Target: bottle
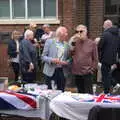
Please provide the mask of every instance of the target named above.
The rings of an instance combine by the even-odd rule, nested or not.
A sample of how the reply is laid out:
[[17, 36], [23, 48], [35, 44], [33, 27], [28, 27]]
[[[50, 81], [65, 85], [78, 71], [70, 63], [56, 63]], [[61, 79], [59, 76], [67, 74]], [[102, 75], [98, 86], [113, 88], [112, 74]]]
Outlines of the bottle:
[[54, 80], [51, 80], [51, 84], [52, 90], [56, 90], [57, 88], [57, 87]]
[[96, 84], [93, 84], [93, 88], [92, 86], [93, 90], [93, 93], [95, 96], [96, 92], [96, 86], [97, 88]]
[[113, 92], [114, 93], [118, 92], [120, 88], [120, 84], [118, 82], [113, 89], [112, 93]]

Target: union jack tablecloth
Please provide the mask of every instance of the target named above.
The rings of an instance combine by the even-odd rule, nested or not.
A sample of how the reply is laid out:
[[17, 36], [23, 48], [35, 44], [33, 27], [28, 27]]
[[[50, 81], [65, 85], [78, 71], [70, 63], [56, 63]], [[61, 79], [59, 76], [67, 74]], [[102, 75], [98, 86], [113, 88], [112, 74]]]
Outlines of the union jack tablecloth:
[[37, 104], [35, 96], [29, 95], [18, 93], [7, 91], [2, 92], [1, 90], [0, 95], [0, 110], [4, 110], [2, 109], [7, 110], [5, 109], [10, 110], [18, 109], [21, 110], [28, 110], [33, 109], [37, 107]]
[[102, 106], [100, 107], [113, 108], [120, 108], [120, 95], [115, 96], [102, 94], [98, 95], [84, 94], [74, 93], [64, 92], [66, 93], [62, 93], [53, 99], [50, 103], [50, 109], [59, 116], [70, 120], [88, 120], [88, 116], [90, 109], [97, 105]]
[[117, 96], [113, 95], [109, 95], [105, 94], [95, 95], [85, 94], [81, 94], [75, 95], [77, 94], [71, 94], [72, 98], [73, 98], [81, 102], [91, 102], [104, 103], [120, 103], [120, 95], [115, 95]]

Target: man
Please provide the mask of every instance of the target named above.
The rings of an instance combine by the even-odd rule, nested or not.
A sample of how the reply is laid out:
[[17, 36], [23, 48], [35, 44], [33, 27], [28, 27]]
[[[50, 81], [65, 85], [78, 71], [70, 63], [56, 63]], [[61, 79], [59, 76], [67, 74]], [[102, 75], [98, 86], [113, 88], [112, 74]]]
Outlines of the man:
[[40, 28], [39, 29], [35, 23], [30, 23], [29, 28], [31, 30], [34, 32], [34, 38], [38, 41], [39, 41], [41, 37], [44, 33], [44, 30]]
[[92, 40], [88, 39], [87, 34], [87, 27], [83, 25], [78, 25], [76, 28], [76, 34], [71, 38], [75, 39], [74, 48], [74, 53], [72, 57], [73, 57], [72, 72], [75, 77], [75, 80], [77, 88], [79, 93], [92, 93], [92, 75], [95, 71], [97, 67], [98, 57], [96, 44]]
[[54, 82], [56, 87], [57, 87], [57, 89], [64, 91], [65, 83], [65, 79], [63, 71], [63, 66], [66, 66], [68, 63], [67, 59], [69, 54], [69, 51], [67, 42], [66, 42], [68, 34], [67, 29], [64, 27], [59, 27], [56, 31], [56, 38], [54, 39], [50, 39], [46, 41], [42, 55], [42, 60], [45, 62], [43, 72], [45, 74], [46, 80], [46, 84], [47, 84], [49, 89], [54, 89], [52, 84], [52, 86], [51, 87], [51, 82]]
[[35, 73], [36, 69], [36, 64], [37, 60], [36, 55], [36, 49], [34, 45], [33, 45], [31, 41], [32, 41], [34, 36], [33, 31], [29, 30], [26, 30], [24, 34], [24, 39], [21, 41], [20, 46], [20, 65], [22, 77], [23, 80], [29, 83], [36, 79], [36, 71]]
[[[39, 41], [41, 37], [44, 33], [43, 29], [38, 27], [35, 23], [32, 22], [28, 25], [30, 26], [28, 26], [24, 29], [24, 33], [27, 29], [28, 29], [32, 31], [33, 31], [34, 35], [35, 42]], [[21, 40], [24, 39], [24, 34], [23, 32], [23, 36], [21, 36], [20, 40], [21, 38]]]
[[112, 72], [110, 71], [116, 68], [116, 65], [118, 57], [119, 41], [118, 32], [118, 28], [114, 27], [111, 20], [106, 20], [103, 25], [104, 31], [100, 41], [98, 45], [99, 55], [99, 59], [102, 64], [101, 68], [102, 74], [102, 78], [104, 89], [104, 93], [106, 94], [110, 92], [112, 77], [110, 73]]
[[29, 24], [29, 28], [32, 32], [33, 30], [34, 36], [34, 37], [32, 41], [32, 42], [34, 45], [35, 47], [36, 45], [37, 55], [37, 62], [40, 69], [41, 69], [41, 64], [42, 66], [41, 62], [41, 58], [42, 48], [43, 50], [42, 45], [40, 39], [43, 34], [44, 34], [44, 30], [40, 28], [38, 28], [36, 24], [32, 22], [32, 23]]
[[46, 40], [52, 38], [54, 34], [53, 31], [52, 32], [49, 24], [44, 24], [43, 27], [44, 33], [41, 37], [41, 40], [45, 42]]

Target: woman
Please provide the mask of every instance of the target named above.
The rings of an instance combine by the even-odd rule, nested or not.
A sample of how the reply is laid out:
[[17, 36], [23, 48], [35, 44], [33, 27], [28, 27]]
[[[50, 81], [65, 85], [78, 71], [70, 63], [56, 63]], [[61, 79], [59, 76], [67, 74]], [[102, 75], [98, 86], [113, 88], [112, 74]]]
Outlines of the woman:
[[11, 39], [8, 44], [8, 55], [13, 69], [15, 76], [15, 81], [18, 81], [19, 73], [19, 44], [20, 32], [15, 30], [15, 31], [12, 32]]

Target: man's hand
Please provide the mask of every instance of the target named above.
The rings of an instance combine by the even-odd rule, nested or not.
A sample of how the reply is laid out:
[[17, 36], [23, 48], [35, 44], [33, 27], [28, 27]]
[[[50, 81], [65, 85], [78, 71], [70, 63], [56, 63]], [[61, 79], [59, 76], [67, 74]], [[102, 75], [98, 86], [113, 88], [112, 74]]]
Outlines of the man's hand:
[[16, 53], [19, 54], [19, 50], [16, 50]]
[[34, 68], [34, 67], [33, 63], [30, 63], [29, 66], [28, 72], [31, 72]]
[[56, 64], [60, 64], [60, 60], [57, 58], [53, 58], [52, 61], [52, 63]]
[[64, 61], [60, 61], [60, 65], [68, 65], [68, 62]]
[[118, 65], [114, 64], [112, 65], [111, 66], [111, 70], [113, 70], [117, 68], [117, 66]]
[[52, 63], [59, 65], [68, 65], [68, 62], [59, 60], [58, 58], [53, 58], [52, 61]]

